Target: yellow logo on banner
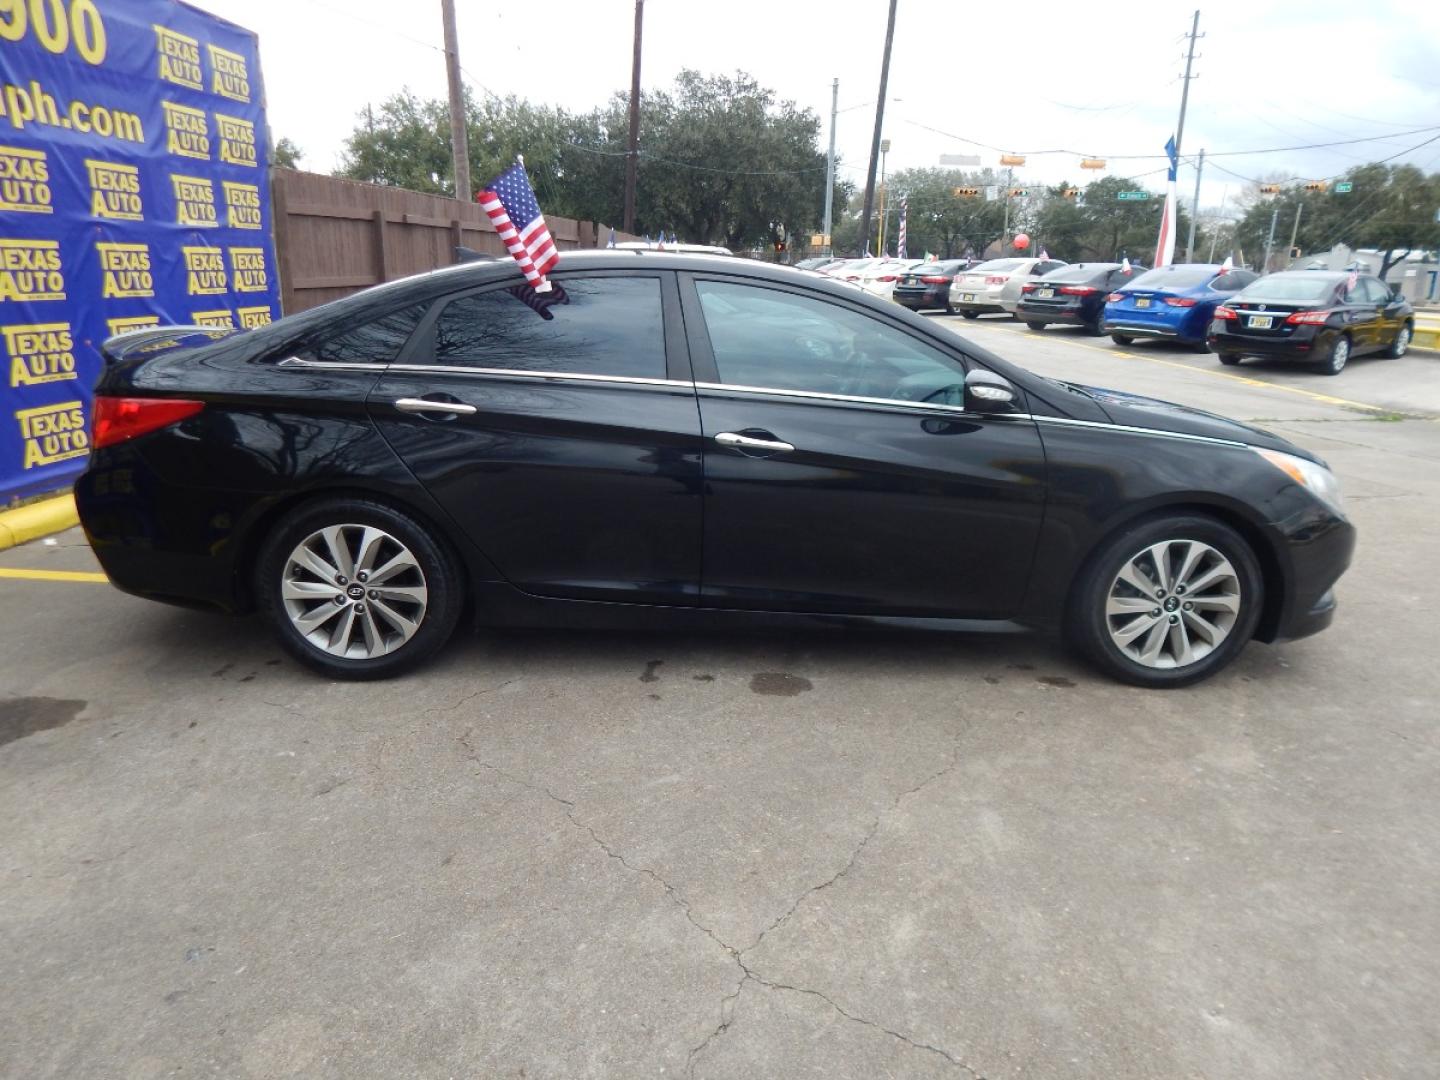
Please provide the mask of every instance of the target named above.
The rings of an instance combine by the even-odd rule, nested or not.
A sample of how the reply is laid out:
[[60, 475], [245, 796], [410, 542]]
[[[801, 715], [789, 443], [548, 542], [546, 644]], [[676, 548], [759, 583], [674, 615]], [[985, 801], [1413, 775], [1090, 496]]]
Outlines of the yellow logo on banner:
[[102, 297], [106, 299], [119, 298], [141, 298], [154, 296], [154, 284], [148, 245], [144, 243], [120, 243], [96, 242], [96, 249], [99, 256], [103, 275]]
[[0, 146], [0, 211], [43, 213], [53, 213], [48, 163], [44, 150]]
[[77, 379], [72, 331], [69, 322], [7, 326], [2, 328], [7, 354], [10, 360], [10, 384], [11, 388]]
[[270, 306], [258, 306], [256, 307], [241, 307], [236, 309], [242, 328], [251, 329], [270, 324], [272, 319]]
[[171, 174], [171, 179], [176, 201], [177, 224], [206, 227], [218, 225], [218, 221], [212, 182], [207, 179]]
[[219, 248], [186, 246], [181, 248], [186, 262], [188, 295], [207, 295], [222, 294], [227, 291], [226, 275], [223, 251]]
[[160, 79], [193, 89], [200, 90], [204, 89], [198, 40], [158, 25], [152, 24], [157, 37], [158, 75]]
[[0, 301], [10, 300], [23, 301], [62, 300], [66, 298], [58, 240], [0, 239]]
[[226, 203], [227, 215], [227, 225], [232, 228], [251, 229], [262, 229], [261, 205], [259, 187], [255, 185], [228, 181], [222, 181]]
[[253, 167], [257, 165], [254, 123], [217, 113], [214, 115], [220, 140], [219, 161], [226, 163]]
[[84, 159], [91, 189], [91, 215], [98, 218], [141, 221], [143, 216], [139, 170], [137, 166], [89, 159]]
[[194, 325], [227, 329], [235, 329], [234, 318], [231, 312], [225, 308], [211, 311], [195, 311], [191, 313]]
[[165, 101], [163, 105], [167, 128], [166, 149], [170, 154], [209, 161], [210, 156], [210, 142], [205, 111]]
[[19, 410], [14, 413], [24, 445], [23, 469], [28, 469], [82, 456], [88, 452], [89, 444], [81, 401], [75, 401]]
[[233, 287], [235, 292], [265, 291], [268, 285], [263, 248], [243, 248], [233, 247], [229, 249], [232, 273]]
[[144, 315], [142, 316], [119, 317], [107, 319], [106, 322], [109, 335], [113, 337], [135, 330], [159, 326], [159, 315]]
[[207, 44], [212, 70], [212, 92], [220, 96], [247, 103], [251, 100], [246, 60], [243, 55], [229, 51], [212, 44]]

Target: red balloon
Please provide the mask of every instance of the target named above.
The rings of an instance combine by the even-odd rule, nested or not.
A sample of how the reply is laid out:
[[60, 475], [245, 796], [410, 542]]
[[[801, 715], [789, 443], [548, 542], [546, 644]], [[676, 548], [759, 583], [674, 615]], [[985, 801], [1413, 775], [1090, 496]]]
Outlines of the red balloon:
[[1013, 247], [1018, 251], [1022, 251], [1029, 247], [1030, 239], [1027, 234], [1021, 233], [1015, 236], [1013, 243]]

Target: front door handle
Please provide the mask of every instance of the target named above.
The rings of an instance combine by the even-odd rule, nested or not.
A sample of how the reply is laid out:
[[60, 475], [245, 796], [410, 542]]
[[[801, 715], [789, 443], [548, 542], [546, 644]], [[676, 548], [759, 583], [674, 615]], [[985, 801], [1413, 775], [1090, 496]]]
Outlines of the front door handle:
[[746, 451], [756, 451], [773, 453], [794, 451], [795, 447], [791, 444], [783, 441], [772, 439], [762, 439], [731, 432], [722, 432], [715, 435], [715, 441], [720, 445]]
[[394, 402], [395, 407], [401, 412], [422, 414], [428, 412], [458, 415], [473, 415], [478, 411], [475, 406], [453, 401], [418, 398], [401, 398]]

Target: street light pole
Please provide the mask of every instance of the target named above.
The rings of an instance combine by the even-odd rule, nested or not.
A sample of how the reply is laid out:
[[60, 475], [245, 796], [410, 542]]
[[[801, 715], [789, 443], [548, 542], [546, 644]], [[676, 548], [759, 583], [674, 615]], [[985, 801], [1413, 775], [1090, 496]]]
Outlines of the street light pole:
[[1194, 245], [1198, 213], [1198, 202], [1200, 195], [1201, 177], [1203, 172], [1205, 153], [1203, 147], [1198, 156], [1194, 194], [1192, 200], [1192, 207], [1186, 251], [1186, 262], [1193, 262]]
[[1266, 243], [1264, 259], [1261, 270], [1262, 274], [1269, 272], [1269, 266], [1275, 232], [1278, 219], [1278, 203], [1272, 211], [1272, 218]]
[[1298, 234], [1298, 229], [1304, 204], [1302, 203], [1297, 203], [1296, 212], [1291, 235], [1289, 248], [1287, 252], [1287, 269], [1293, 261], [1295, 245]]
[[885, 246], [886, 242], [886, 216], [887, 190], [885, 178], [886, 174], [886, 160], [890, 146], [890, 140], [884, 138], [881, 143], [881, 162], [879, 195], [880, 205], [879, 241], [877, 245], [879, 256], [883, 258], [886, 254]]
[[826, 182], [824, 202], [824, 216], [823, 233], [826, 244], [833, 254], [833, 245], [831, 241], [832, 219], [832, 207], [835, 172], [835, 158], [836, 130], [838, 107], [838, 77], [832, 81], [832, 107], [829, 146], [827, 161]]
[[859, 233], [862, 247], [868, 244], [870, 226], [874, 208], [875, 180], [879, 156], [885, 104], [887, 93], [889, 68], [898, 0], [890, 0], [886, 35], [884, 47], [874, 130], [867, 174], [867, 180]]

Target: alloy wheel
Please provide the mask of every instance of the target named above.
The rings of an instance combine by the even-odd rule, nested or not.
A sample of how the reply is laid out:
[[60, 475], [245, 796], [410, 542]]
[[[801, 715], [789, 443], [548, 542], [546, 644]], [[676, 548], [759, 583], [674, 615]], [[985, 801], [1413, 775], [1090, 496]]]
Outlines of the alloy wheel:
[[1351, 349], [1350, 341], [1348, 337], [1342, 335], [1334, 344], [1328, 363], [1329, 370], [1333, 373], [1339, 373], [1347, 364]]
[[1243, 599], [1238, 574], [1228, 558], [1212, 546], [1197, 540], [1177, 539], [1151, 544], [1128, 560], [1111, 583], [1105, 603], [1106, 625], [1112, 644], [1131, 661], [1153, 669], [1183, 669], [1204, 659], [1224, 643], [1239, 618]]
[[390, 533], [370, 525], [342, 524], [325, 527], [309, 535], [292, 550], [285, 563], [280, 589], [285, 612], [297, 632], [313, 646], [339, 659], [366, 660], [390, 654], [408, 642], [420, 627], [428, 607], [426, 578], [414, 554]]
[[1392, 357], [1397, 358], [1404, 356], [1408, 349], [1411, 338], [1411, 331], [1409, 326], [1402, 326], [1392, 346], [1390, 354]]

